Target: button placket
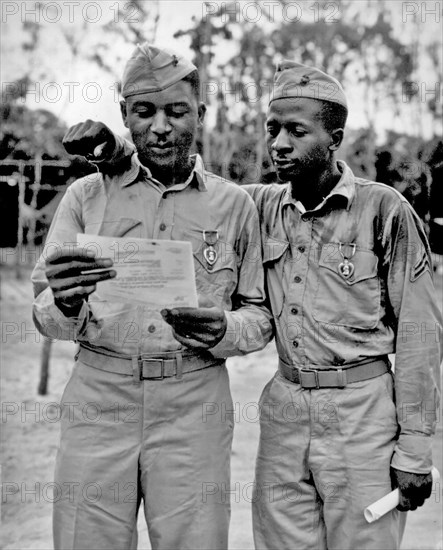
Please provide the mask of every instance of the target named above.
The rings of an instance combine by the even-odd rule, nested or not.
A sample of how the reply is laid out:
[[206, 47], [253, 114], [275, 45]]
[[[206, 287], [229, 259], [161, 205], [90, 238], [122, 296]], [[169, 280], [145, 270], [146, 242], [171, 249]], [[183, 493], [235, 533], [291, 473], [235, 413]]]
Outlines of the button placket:
[[164, 239], [171, 239], [173, 223], [173, 216], [175, 201], [175, 193], [164, 193], [161, 198], [157, 214], [156, 226], [157, 226], [156, 234], [155, 238]]
[[[289, 341], [291, 352], [290, 352], [297, 361], [302, 360], [304, 356], [304, 346], [302, 334], [303, 328], [303, 300], [305, 287], [307, 279], [309, 254], [309, 243], [311, 238], [312, 224], [300, 223], [293, 230], [293, 236], [297, 236], [291, 247], [293, 261], [290, 275], [289, 296], [287, 314], [287, 322], [292, 323], [297, 319], [300, 326], [300, 333], [294, 338]], [[309, 223], [310, 219], [302, 218], [303, 222], [304, 221]]]

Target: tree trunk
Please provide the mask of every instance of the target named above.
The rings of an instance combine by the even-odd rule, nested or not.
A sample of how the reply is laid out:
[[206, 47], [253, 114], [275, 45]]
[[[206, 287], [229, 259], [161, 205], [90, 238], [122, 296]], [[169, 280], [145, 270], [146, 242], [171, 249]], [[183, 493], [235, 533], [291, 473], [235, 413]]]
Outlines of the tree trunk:
[[23, 244], [23, 226], [24, 216], [23, 209], [25, 201], [25, 197], [26, 185], [24, 173], [25, 165], [23, 161], [19, 161], [18, 170], [19, 168], [19, 198], [18, 196], [19, 206], [18, 231], [17, 236], [16, 267], [15, 271], [16, 279], [21, 280], [21, 263]]
[[38, 395], [47, 395], [47, 391], [49, 375], [49, 369], [52, 344], [53, 341], [49, 338], [44, 337], [43, 341], [43, 345], [41, 355], [41, 360], [40, 379], [38, 387]]

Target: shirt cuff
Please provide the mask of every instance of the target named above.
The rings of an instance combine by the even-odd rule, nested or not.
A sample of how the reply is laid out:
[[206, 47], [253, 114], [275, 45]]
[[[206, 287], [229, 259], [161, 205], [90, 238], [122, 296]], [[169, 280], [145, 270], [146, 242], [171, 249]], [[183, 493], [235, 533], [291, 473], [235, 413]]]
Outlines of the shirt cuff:
[[71, 340], [75, 341], [85, 326], [89, 313], [89, 307], [85, 300], [77, 317], [66, 317], [59, 308], [55, 305], [52, 290], [48, 287], [41, 293], [37, 297], [34, 301], [34, 317], [37, 323], [39, 330], [47, 337], [52, 339]]
[[225, 310], [225, 314], [227, 322], [227, 326], [225, 334], [220, 342], [208, 350], [215, 358], [226, 358], [232, 355], [238, 354], [240, 332], [238, 329], [238, 322], [235, 321], [231, 312]]
[[424, 435], [423, 436], [413, 435], [401, 435], [396, 445], [391, 463], [392, 467], [402, 471], [420, 474], [426, 474], [430, 472], [432, 468], [432, 437]]

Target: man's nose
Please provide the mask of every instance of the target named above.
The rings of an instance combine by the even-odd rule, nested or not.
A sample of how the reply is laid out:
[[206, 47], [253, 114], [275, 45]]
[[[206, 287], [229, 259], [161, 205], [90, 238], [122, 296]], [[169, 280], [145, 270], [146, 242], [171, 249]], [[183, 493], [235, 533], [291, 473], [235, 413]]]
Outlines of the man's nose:
[[158, 111], [155, 115], [151, 127], [152, 132], [159, 135], [169, 133], [171, 130], [171, 126], [166, 115], [163, 111]]
[[277, 136], [275, 138], [270, 147], [275, 151], [280, 154], [287, 153], [291, 152], [293, 148], [290, 142], [288, 133], [285, 129], [281, 129]]

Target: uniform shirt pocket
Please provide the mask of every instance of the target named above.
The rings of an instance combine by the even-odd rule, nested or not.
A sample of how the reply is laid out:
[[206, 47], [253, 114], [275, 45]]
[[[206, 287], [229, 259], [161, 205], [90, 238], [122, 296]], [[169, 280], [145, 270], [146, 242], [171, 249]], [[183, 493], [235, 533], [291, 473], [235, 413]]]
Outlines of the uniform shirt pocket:
[[[203, 243], [198, 249], [193, 251], [197, 290], [198, 294], [201, 294], [213, 299], [219, 305], [231, 308], [232, 304], [231, 298], [234, 293], [237, 286], [238, 279], [237, 266], [237, 256], [230, 247], [224, 246], [224, 242], [218, 241], [215, 247], [217, 254], [216, 262], [212, 265], [209, 264], [204, 255], [206, 244]], [[229, 249], [229, 253], [224, 252]]]
[[354, 256], [348, 260], [354, 265], [354, 273], [346, 280], [339, 272], [339, 266], [343, 259], [339, 251], [339, 243], [329, 243], [321, 248], [318, 270], [317, 289], [314, 301], [313, 316], [316, 321], [359, 329], [374, 329], [378, 324], [381, 306], [380, 280], [377, 273], [378, 257], [370, 250], [357, 247]]

